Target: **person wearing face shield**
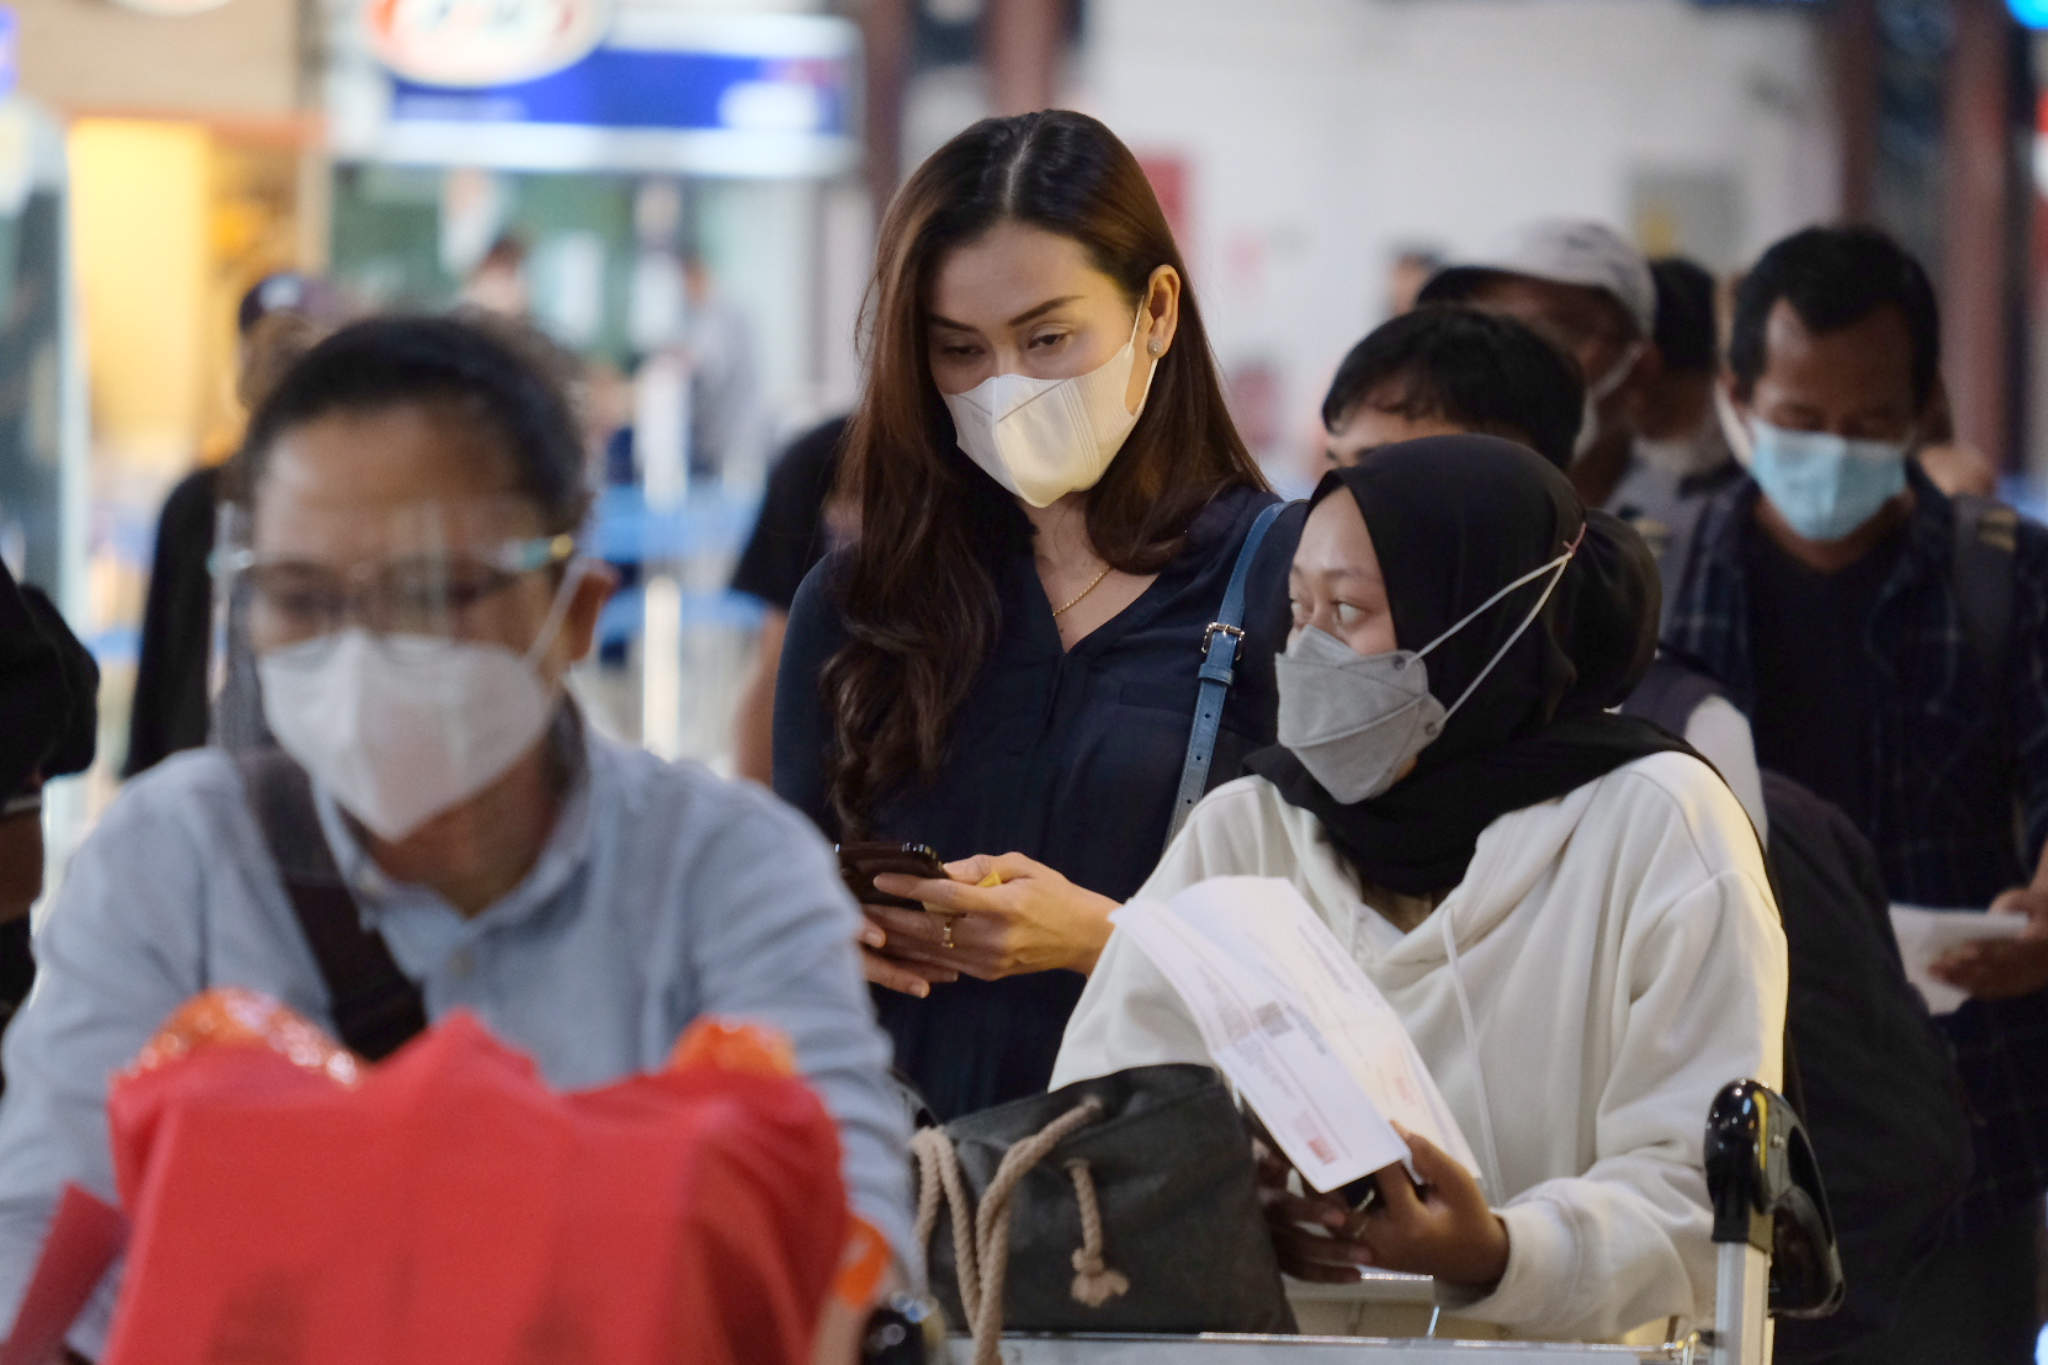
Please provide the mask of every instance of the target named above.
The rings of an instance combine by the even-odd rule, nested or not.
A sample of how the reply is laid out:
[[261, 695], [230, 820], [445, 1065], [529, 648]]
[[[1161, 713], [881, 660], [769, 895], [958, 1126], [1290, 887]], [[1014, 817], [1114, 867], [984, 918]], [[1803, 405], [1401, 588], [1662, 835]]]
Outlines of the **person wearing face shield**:
[[[1647, 554], [1619, 521], [1587, 518], [1564, 476], [1522, 447], [1484, 436], [1446, 436], [1388, 446], [1329, 476], [1318, 491], [1291, 570], [1294, 629], [1278, 668], [1280, 743], [1200, 806], [1139, 895], [1161, 900], [1207, 878], [1250, 875], [1290, 880], [1400, 1015], [1480, 1161], [1474, 1173], [1412, 1139], [1422, 1193], [1398, 1166], [1376, 1176], [1383, 1207], [1357, 1216], [1341, 1196], [1291, 1195], [1269, 1163], [1269, 1219], [1284, 1268], [1300, 1280], [1341, 1286], [1365, 1266], [1434, 1275], [1452, 1334], [1609, 1340], [1713, 1311], [1715, 1262], [1702, 1161], [1702, 1114], [1729, 1078], [1778, 1080], [1787, 978], [1785, 947], [1756, 837], [1725, 783], [1679, 739], [1606, 709], [1633, 685], [1654, 650], [1655, 590]], [[1070, 1023], [1054, 1085], [1141, 1065], [1209, 1060], [1191, 1015], [1141, 947], [1114, 935]], [[1360, 1299], [1297, 1294], [1302, 1329], [1401, 1336], [1422, 1328]]]
[[1284, 569], [1302, 513], [1282, 510], [1232, 424], [1195, 297], [1164, 215], [1135, 157], [1101, 122], [1066, 110], [978, 122], [932, 156], [897, 194], [880, 233], [866, 386], [841, 446], [841, 482], [858, 534], [809, 575], [792, 608], [778, 677], [773, 746], [774, 789], [838, 840], [923, 844], [947, 860], [944, 877], [876, 877], [875, 891], [911, 904], [869, 904], [862, 949], [897, 1062], [939, 1117], [948, 1118], [1042, 1091], [1081, 980], [1109, 933], [1108, 912], [1144, 880], [1180, 813], [1274, 734], [1272, 657], [1285, 633]]
[[1708, 672], [1752, 718], [1759, 759], [1839, 807], [1878, 851], [1891, 901], [1937, 909], [2026, 916], [2021, 937], [1954, 948], [1932, 970], [1970, 998], [1937, 1020], [1951, 1040], [1976, 1124], [1974, 1174], [1944, 1242], [1901, 1295], [1899, 1323], [1848, 1360], [2017, 1362], [2034, 1358], [2036, 1252], [2048, 1155], [2048, 531], [1992, 503], [1945, 496], [1911, 457], [1930, 431], [1940, 394], [1938, 302], [1924, 268], [1891, 239], [1869, 228], [1810, 228], [1773, 245], [1746, 276], [1736, 296], [1726, 387], [1747, 477], [1701, 506], [1683, 564], [1667, 566], [1666, 646]]
[[[593, 730], [565, 688], [569, 666], [587, 654], [611, 583], [578, 540], [588, 508], [581, 439], [558, 367], [535, 340], [479, 320], [395, 317], [347, 326], [300, 357], [258, 407], [233, 472], [242, 516], [216, 553], [223, 593], [253, 653], [269, 747], [210, 747], [172, 757], [128, 785], [75, 858], [38, 946], [41, 980], [5, 1041], [9, 1091], [0, 1110], [0, 1321], [13, 1319], [53, 1209], [67, 1181], [112, 1199], [105, 1078], [127, 1065], [175, 1008], [209, 987], [244, 987], [276, 997], [375, 1061], [451, 1010], [470, 1010], [560, 1089], [582, 1089], [661, 1067], [692, 1020], [710, 1014], [777, 1029], [837, 1123], [852, 1211], [913, 1267], [903, 1146], [909, 1134], [853, 951], [856, 915], [828, 848], [802, 818], [759, 790], [613, 742]], [[71, 1340], [88, 1357], [102, 1349], [113, 1297], [107, 1284]]]
[[1454, 303], [1512, 317], [1537, 330], [1577, 361], [1584, 383], [1584, 412], [1569, 474], [1586, 507], [1607, 508], [1634, 463], [1638, 416], [1645, 392], [1657, 373], [1656, 286], [1644, 256], [1611, 228], [1593, 221], [1541, 220], [1520, 227], [1501, 246], [1474, 262], [1451, 266], [1432, 279], [1419, 296], [1419, 303]]

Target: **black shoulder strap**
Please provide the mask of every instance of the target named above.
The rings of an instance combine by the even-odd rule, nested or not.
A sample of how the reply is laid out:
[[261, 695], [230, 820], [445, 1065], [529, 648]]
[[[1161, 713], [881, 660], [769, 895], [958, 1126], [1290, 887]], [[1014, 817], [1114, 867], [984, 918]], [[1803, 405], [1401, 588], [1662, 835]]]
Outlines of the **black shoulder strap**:
[[343, 1044], [370, 1061], [381, 1061], [427, 1027], [421, 989], [402, 973], [381, 935], [365, 926], [319, 829], [306, 773], [280, 752], [239, 759], [247, 798], [278, 870], [301, 929], [317, 961], [329, 995], [334, 1024]]
[[1967, 495], [1954, 498], [1956, 532], [1952, 568], [1952, 580], [1967, 635], [1990, 674], [1995, 689], [2003, 686], [2009, 653], [2014, 607], [2014, 583], [2018, 514], [2013, 508], [1992, 500]]

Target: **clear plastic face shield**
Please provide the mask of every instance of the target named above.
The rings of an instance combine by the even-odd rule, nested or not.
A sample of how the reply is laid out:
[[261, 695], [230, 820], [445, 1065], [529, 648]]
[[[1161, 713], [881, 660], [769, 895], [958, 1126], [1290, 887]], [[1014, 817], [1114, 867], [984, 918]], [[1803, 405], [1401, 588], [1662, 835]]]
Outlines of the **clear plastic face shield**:
[[542, 749], [562, 711], [563, 677], [577, 642], [565, 638], [583, 569], [573, 535], [548, 533], [529, 499], [506, 495], [369, 507], [309, 504], [288, 499], [223, 509], [214, 559], [216, 601], [214, 738], [240, 761], [246, 781], [258, 768], [297, 768], [373, 839], [397, 846], [419, 838], [462, 841], [457, 813]]

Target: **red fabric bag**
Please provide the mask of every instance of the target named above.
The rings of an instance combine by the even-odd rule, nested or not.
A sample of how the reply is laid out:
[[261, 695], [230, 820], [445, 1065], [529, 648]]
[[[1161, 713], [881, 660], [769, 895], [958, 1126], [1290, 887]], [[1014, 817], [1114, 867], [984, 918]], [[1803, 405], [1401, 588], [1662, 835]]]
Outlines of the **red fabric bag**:
[[276, 1007], [239, 995], [196, 1005], [213, 1016], [198, 1030], [175, 1022], [133, 1072], [116, 1081], [108, 1103], [118, 1187], [134, 1233], [104, 1365], [190, 1365], [233, 1360], [299, 1365], [548, 1365], [552, 1363], [764, 1365], [804, 1362], [850, 1231], [835, 1126], [776, 1041], [702, 1022], [684, 1039], [671, 1070], [572, 1095], [550, 1092], [528, 1059], [493, 1039], [473, 1017], [454, 1015], [377, 1067], [364, 1066]]

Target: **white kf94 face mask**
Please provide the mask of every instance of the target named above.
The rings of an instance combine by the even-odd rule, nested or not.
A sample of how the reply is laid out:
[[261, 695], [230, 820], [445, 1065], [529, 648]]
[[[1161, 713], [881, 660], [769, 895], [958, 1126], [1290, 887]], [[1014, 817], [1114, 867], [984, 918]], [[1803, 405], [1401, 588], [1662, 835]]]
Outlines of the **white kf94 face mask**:
[[1126, 407], [1126, 395], [1136, 359], [1136, 335], [1144, 316], [1142, 308], [1134, 321], [1130, 339], [1100, 367], [1078, 376], [1050, 381], [1019, 374], [997, 374], [961, 394], [941, 395], [953, 421], [960, 449], [1001, 486], [1033, 507], [1047, 507], [1070, 493], [1085, 491], [1099, 482], [1138, 420], [1159, 365], [1152, 363], [1136, 413]]
[[572, 561], [536, 643], [524, 656], [500, 644], [418, 635], [375, 636], [356, 626], [264, 654], [257, 659], [264, 714], [281, 747], [353, 817], [378, 838], [394, 843], [482, 790], [505, 773], [538, 742], [552, 719], [555, 698], [536, 666], [554, 640], [583, 569]]

